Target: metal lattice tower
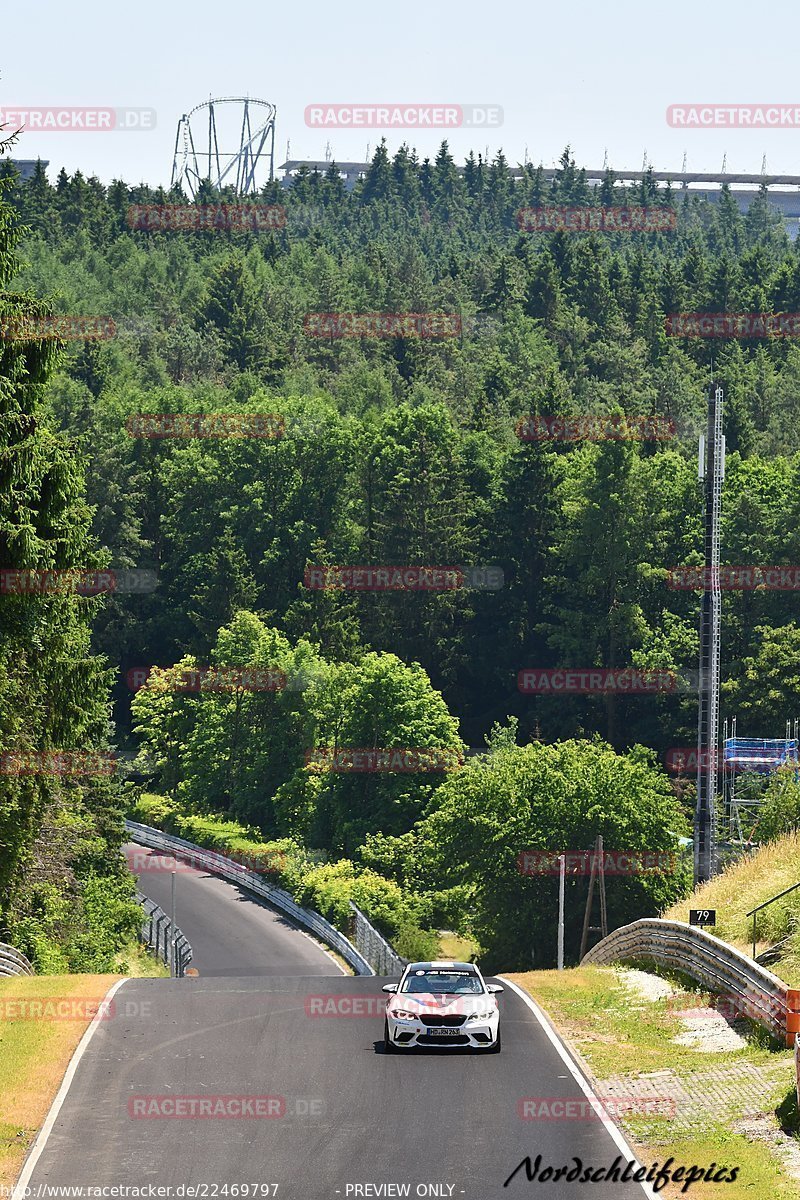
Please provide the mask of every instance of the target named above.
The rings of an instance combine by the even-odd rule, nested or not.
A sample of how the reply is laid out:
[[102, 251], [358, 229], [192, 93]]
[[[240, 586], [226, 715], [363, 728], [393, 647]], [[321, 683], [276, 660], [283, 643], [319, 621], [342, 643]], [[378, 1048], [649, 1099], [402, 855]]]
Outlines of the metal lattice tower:
[[[276, 106], [263, 100], [246, 97], [220, 97], [200, 104], [178, 119], [171, 182], [172, 187], [182, 185], [195, 200], [201, 184], [204, 180], [216, 191], [232, 186], [237, 195], [257, 194], [263, 183], [273, 180]], [[237, 122], [220, 120], [221, 128], [218, 132], [218, 109], [223, 106], [239, 106], [239, 111], [224, 109]], [[232, 140], [238, 127], [238, 149], [223, 148], [219, 142], [227, 137]], [[207, 150], [197, 150], [204, 138]]]
[[697, 796], [694, 831], [694, 883], [704, 882], [715, 874], [717, 867], [716, 806], [719, 730], [721, 599], [719, 574], [721, 497], [725, 462], [725, 440], [722, 433], [723, 388], [714, 382], [709, 389], [707, 431], [699, 446], [699, 478], [705, 481], [705, 567], [700, 626]]

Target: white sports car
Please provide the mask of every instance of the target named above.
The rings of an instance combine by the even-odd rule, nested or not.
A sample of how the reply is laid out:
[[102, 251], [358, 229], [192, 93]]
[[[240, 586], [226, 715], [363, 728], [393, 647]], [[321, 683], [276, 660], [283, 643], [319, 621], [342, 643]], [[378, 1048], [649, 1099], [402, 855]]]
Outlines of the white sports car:
[[384, 1052], [389, 1053], [415, 1046], [468, 1047], [499, 1054], [501, 1047], [498, 1004], [494, 996], [504, 990], [499, 984], [486, 984], [476, 965], [469, 963], [436, 961], [411, 963], [405, 968], [399, 984], [385, 984], [383, 991], [392, 994], [387, 1003], [384, 1033]]

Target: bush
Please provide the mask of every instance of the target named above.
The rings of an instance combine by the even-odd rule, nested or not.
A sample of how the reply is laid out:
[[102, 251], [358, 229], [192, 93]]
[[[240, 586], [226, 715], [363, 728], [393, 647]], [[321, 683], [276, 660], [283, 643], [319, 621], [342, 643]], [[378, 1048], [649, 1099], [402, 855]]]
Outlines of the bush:
[[769, 782], [764, 794], [764, 801], [758, 812], [758, 821], [756, 827], [756, 836], [759, 842], [771, 841], [800, 829], [800, 784], [795, 779], [794, 768], [777, 772]]
[[114, 971], [118, 951], [139, 936], [142, 926], [142, 912], [134, 897], [134, 883], [130, 876], [101, 876], [89, 874], [77, 892], [62, 891], [51, 883], [40, 884], [31, 893], [30, 911], [10, 925], [9, 934], [12, 944], [29, 958], [38, 974], [58, 974], [70, 972], [105, 973]]
[[[524, 850], [589, 850], [600, 833], [606, 849], [660, 853], [673, 861], [662, 873], [649, 871], [607, 879], [609, 925], [612, 929], [640, 917], [653, 916], [691, 888], [691, 869], [677, 853], [677, 838], [688, 826], [666, 776], [654, 765], [652, 753], [638, 747], [621, 756], [598, 740], [516, 746], [499, 743], [488, 756], [475, 760], [440, 787], [430, 811], [419, 825], [417, 872], [430, 888], [459, 889], [470, 917], [473, 935], [483, 948], [490, 971], [530, 965], [532, 952], [537, 967], [554, 963], [558, 884], [554, 876], [521, 873], [517, 856]], [[588, 887], [585, 878], [570, 878], [566, 892], [566, 954], [576, 960]], [[436, 892], [438, 908], [444, 907], [442, 892]]]
[[346, 859], [319, 863], [319, 852], [311, 850], [288, 838], [265, 842], [259, 839], [258, 831], [222, 817], [187, 813], [176, 800], [144, 793], [137, 800], [131, 812], [131, 819], [156, 827], [204, 847], [228, 854], [254, 869], [262, 862], [270, 882], [287, 890], [299, 904], [314, 909], [344, 933], [350, 929], [352, 916], [351, 899], [387, 938], [392, 940], [403, 931], [408, 944], [427, 952], [438, 945], [436, 935], [420, 927], [432, 914], [431, 904], [370, 869], [361, 867]]
[[422, 929], [416, 926], [407, 924], [401, 926], [393, 940], [393, 946], [399, 956], [410, 961], [430, 961], [438, 958], [439, 950], [439, 941], [438, 936], [434, 931]]

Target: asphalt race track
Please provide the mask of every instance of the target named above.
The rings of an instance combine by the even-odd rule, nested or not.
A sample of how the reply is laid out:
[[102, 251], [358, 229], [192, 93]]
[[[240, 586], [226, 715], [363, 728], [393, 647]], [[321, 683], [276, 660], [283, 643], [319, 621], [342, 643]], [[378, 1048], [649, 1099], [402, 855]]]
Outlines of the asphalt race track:
[[[519, 1103], [527, 1097], [576, 1099], [586, 1111], [584, 1095], [534, 1014], [510, 988], [500, 997], [504, 1048], [499, 1056], [442, 1050], [383, 1055], [381, 979], [345, 977], [309, 940], [220, 880], [179, 874], [179, 922], [195, 948], [199, 979], [130, 979], [115, 993], [113, 1013], [98, 1023], [29, 1181], [35, 1197], [38, 1185], [101, 1187], [172, 1187], [163, 1197], [247, 1195], [283, 1197], [287, 1200], [331, 1200], [371, 1196], [434, 1196], [486, 1200], [514, 1196], [629, 1198], [645, 1195], [638, 1183], [529, 1182], [523, 1167], [505, 1189], [503, 1183], [526, 1156], [542, 1155], [541, 1167], [572, 1167], [576, 1155], [585, 1167], [602, 1168], [626, 1157], [599, 1119], [522, 1120]], [[168, 908], [170, 875], [144, 871], [141, 889]], [[189, 1096], [237, 1115], [197, 1115], [199, 1101]]]
[[[338, 974], [330, 957], [312, 940], [290, 923], [284, 916], [269, 908], [250, 894], [203, 869], [181, 864], [176, 874], [176, 922], [193, 947], [192, 966], [203, 976], [321, 975]], [[138, 889], [169, 913], [171, 901], [171, 874], [168, 855], [130, 843], [125, 848], [129, 866], [139, 878]]]

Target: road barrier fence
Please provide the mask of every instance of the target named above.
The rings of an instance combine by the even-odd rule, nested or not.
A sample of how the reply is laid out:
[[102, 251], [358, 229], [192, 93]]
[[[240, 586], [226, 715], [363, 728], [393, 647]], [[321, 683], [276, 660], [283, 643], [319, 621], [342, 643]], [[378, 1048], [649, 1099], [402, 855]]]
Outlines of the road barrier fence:
[[[316, 911], [299, 906], [288, 892], [265, 881], [262, 876], [216, 851], [206, 850], [181, 838], [126, 819], [126, 829], [131, 840], [149, 848], [163, 851], [242, 887], [281, 912], [339, 954], [352, 967], [356, 974], [361, 976], [381, 974], [390, 961], [387, 957], [387, 950], [398, 963], [403, 963], [364, 915], [357, 909], [355, 937], [361, 940], [363, 951]], [[387, 974], [396, 974], [399, 968], [393, 967]]]
[[136, 897], [145, 914], [142, 931], [142, 941], [168, 966], [176, 977], [183, 977], [192, 957], [192, 947], [178, 926], [173, 926], [172, 922], [163, 909], [137, 890]]
[[639, 920], [615, 930], [593, 946], [581, 961], [590, 964], [608, 964], [623, 960], [651, 962], [686, 975], [712, 991], [723, 993], [741, 1007], [743, 1012], [778, 1038], [785, 1039], [788, 1046], [795, 1045], [795, 1036], [800, 1030], [800, 990], [790, 988], [784, 981], [743, 953], [702, 929], [675, 921], [652, 918]]
[[30, 962], [23, 954], [8, 944], [0, 943], [0, 976], [33, 975], [34, 971]]
[[356, 905], [350, 900], [350, 907], [354, 916], [354, 939], [356, 947], [372, 966], [377, 974], [383, 976], [400, 975], [407, 964], [406, 960], [397, 955], [393, 948], [374, 927]]

